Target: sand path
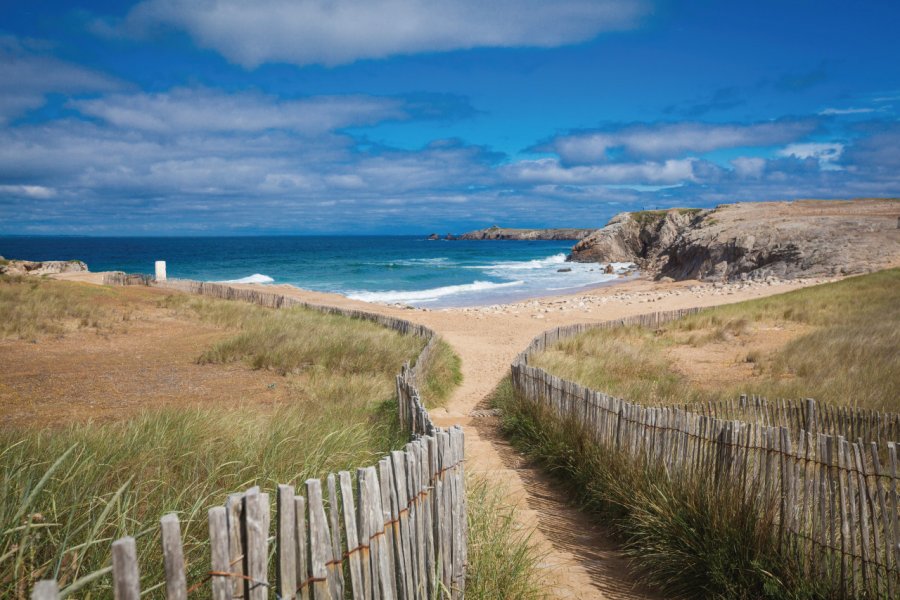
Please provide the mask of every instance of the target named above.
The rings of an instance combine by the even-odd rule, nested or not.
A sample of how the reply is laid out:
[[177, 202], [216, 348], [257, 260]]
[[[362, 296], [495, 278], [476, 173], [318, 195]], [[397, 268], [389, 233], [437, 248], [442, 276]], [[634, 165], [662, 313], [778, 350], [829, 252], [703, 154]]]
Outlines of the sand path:
[[[709, 306], [780, 293], [819, 282], [814, 280], [777, 283], [773, 285], [719, 288], [696, 282], [659, 283], [637, 280], [577, 294], [545, 299], [513, 306], [423, 311], [359, 302], [337, 295], [312, 292], [288, 286], [266, 286], [267, 290], [276, 291], [312, 302], [357, 308], [404, 318], [431, 327], [449, 342], [462, 359], [463, 381], [443, 408], [431, 410], [433, 420], [440, 426], [459, 424], [465, 427], [467, 470], [506, 484], [509, 501], [517, 506], [522, 528], [530, 531], [542, 557], [543, 578], [550, 597], [570, 599], [637, 599], [661, 597], [643, 588], [627, 571], [625, 559], [605, 529], [593, 522], [570, 504], [565, 494], [545, 475], [512, 449], [499, 432], [496, 418], [471, 415], [473, 410], [486, 407], [485, 399], [508, 372], [512, 359], [538, 334], [555, 326], [608, 320], [636, 314], [696, 306]], [[97, 282], [96, 274], [72, 274], [64, 279]]]
[[[283, 292], [312, 301], [356, 307], [400, 317], [429, 326], [451, 344], [462, 360], [463, 381], [443, 408], [430, 411], [433, 419], [440, 426], [459, 424], [465, 426], [467, 470], [506, 484], [510, 501], [517, 506], [522, 527], [533, 531], [532, 538], [542, 556], [543, 577], [552, 598], [584, 598], [635, 599], [660, 597], [645, 589], [628, 574], [625, 560], [607, 532], [570, 504], [566, 496], [547, 476], [512, 449], [499, 432], [496, 418], [473, 416], [472, 410], [487, 408], [485, 399], [508, 372], [512, 359], [537, 335], [549, 328], [566, 324], [607, 320], [635, 314], [693, 306], [707, 306], [779, 293], [813, 283], [787, 283], [719, 293], [711, 286], [703, 286], [701, 291], [689, 292], [698, 282], [659, 284], [639, 280], [580, 294], [609, 299], [601, 309], [568, 309], [578, 303], [564, 297], [539, 300], [537, 308], [516, 311], [505, 307], [475, 311], [452, 310], [420, 311], [355, 302], [339, 296], [314, 293], [283, 286]], [[537, 310], [543, 311], [540, 319], [533, 317]]]

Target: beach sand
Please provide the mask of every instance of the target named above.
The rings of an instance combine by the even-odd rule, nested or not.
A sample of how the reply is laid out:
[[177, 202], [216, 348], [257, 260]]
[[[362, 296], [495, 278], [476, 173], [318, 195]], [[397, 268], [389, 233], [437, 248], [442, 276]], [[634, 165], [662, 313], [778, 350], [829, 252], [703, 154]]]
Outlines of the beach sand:
[[[484, 411], [487, 397], [507, 373], [512, 360], [535, 336], [548, 329], [562, 325], [596, 322], [649, 312], [731, 303], [776, 294], [832, 280], [821, 279], [716, 284], [691, 281], [660, 283], [642, 278], [587, 291], [502, 305], [430, 310], [366, 303], [338, 295], [308, 291], [291, 286], [246, 284], [237, 286], [280, 293], [314, 303], [351, 307], [403, 318], [429, 326], [451, 344], [462, 360], [463, 381], [444, 407], [430, 411], [438, 426], [461, 425], [465, 427], [467, 472], [485, 475], [489, 481], [506, 484], [509, 501], [517, 506], [521, 528], [532, 532], [531, 538], [542, 556], [543, 577], [555, 598], [647, 598], [660, 597], [642, 588], [627, 571], [627, 564], [608, 532], [570, 504], [566, 494], [549, 478], [512, 449], [499, 432], [497, 418]], [[103, 283], [101, 273], [60, 274], [55, 278], [90, 283]]]

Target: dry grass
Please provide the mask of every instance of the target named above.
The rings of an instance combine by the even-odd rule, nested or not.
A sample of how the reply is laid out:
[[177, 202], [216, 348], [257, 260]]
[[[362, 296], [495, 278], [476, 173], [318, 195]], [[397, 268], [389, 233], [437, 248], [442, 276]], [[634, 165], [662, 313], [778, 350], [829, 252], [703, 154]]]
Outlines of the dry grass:
[[[900, 410], [900, 295], [900, 269], [893, 269], [766, 298], [723, 306], [665, 325], [659, 332], [639, 327], [595, 330], [559, 343], [556, 347], [534, 357], [533, 364], [562, 377], [646, 405], [682, 404], [735, 396], [744, 393], [786, 398], [813, 397], [821, 401], [885, 410]], [[719, 362], [707, 369], [734, 372], [728, 379], [716, 372], [702, 373], [697, 365], [678, 360], [679, 356], [691, 357], [704, 349]], [[782, 343], [773, 345], [770, 340], [783, 331], [791, 332]]]
[[14, 338], [31, 340], [44, 335], [59, 336], [78, 328], [108, 329], [114, 321], [121, 321], [122, 317], [103, 307], [97, 300], [111, 294], [107, 290], [90, 286], [67, 284], [34, 277], [0, 275], [0, 338]]
[[[87, 423], [52, 429], [25, 427], [0, 429], [0, 588], [3, 596], [26, 597], [33, 580], [55, 576], [64, 587], [108, 565], [110, 541], [125, 534], [137, 536], [144, 588], [161, 581], [157, 519], [166, 512], [178, 512], [182, 522], [190, 582], [202, 577], [207, 559], [206, 508], [222, 502], [228, 493], [256, 484], [271, 490], [275, 483], [301, 484], [306, 478], [373, 463], [385, 452], [407, 441], [397, 428], [394, 377], [401, 363], [416, 357], [424, 341], [401, 335], [371, 323], [297, 309], [277, 311], [240, 303], [174, 296], [160, 300], [157, 293], [151, 301], [183, 316], [217, 324], [228, 337], [196, 358], [202, 362], [239, 361], [285, 374], [279, 385], [288, 388], [287, 401], [265, 410], [232, 403], [219, 407], [182, 407], [150, 410], [115, 422]], [[7, 297], [25, 299], [36, 309], [12, 313], [16, 331], [55, 331], [55, 327], [69, 328], [79, 314], [68, 307], [81, 299], [116, 319], [127, 300], [99, 303], [94, 296], [128, 292], [38, 280], [5, 282]], [[453, 373], [453, 353], [435, 356], [436, 385], [444, 390], [453, 387], [440, 373]], [[109, 594], [109, 577], [99, 577], [84, 589], [101, 598]]]

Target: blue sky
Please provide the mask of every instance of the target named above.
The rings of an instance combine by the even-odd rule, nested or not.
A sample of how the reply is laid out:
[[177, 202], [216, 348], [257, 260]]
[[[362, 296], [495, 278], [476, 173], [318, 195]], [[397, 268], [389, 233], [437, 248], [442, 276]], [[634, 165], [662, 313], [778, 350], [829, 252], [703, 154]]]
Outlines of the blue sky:
[[618, 211], [675, 206], [710, 206], [728, 201], [900, 196], [900, 44], [896, 44], [900, 2], [732, 2], [469, 0], [145, 0], [137, 3], [32, 1], [0, 4], [0, 234], [130, 235], [252, 233], [411, 233], [458, 231], [497, 223], [510, 226], [600, 226]]

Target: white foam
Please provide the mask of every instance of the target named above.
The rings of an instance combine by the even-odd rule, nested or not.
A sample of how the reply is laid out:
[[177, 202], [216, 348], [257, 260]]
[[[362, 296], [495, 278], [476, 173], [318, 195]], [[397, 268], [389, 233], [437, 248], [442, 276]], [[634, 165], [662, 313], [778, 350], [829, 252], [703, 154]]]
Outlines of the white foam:
[[238, 279], [232, 280], [219, 281], [218, 283], [243, 284], [251, 284], [255, 283], [260, 284], [269, 283], [273, 283], [274, 279], [265, 275], [256, 273], [250, 276]]
[[483, 281], [476, 281], [470, 284], [446, 286], [424, 290], [402, 291], [396, 290], [380, 292], [353, 292], [348, 294], [349, 298], [370, 302], [391, 303], [414, 303], [418, 304], [432, 302], [448, 296], [478, 292], [502, 288], [506, 288], [523, 285], [524, 281], [513, 281], [502, 283], [498, 283]]
[[542, 269], [562, 264], [566, 262], [566, 254], [561, 253], [542, 259], [536, 259], [528, 261], [512, 261], [500, 262], [488, 265], [469, 266], [465, 268], [500, 271], [507, 270], [529, 270]]

